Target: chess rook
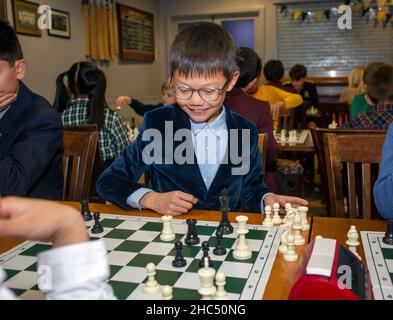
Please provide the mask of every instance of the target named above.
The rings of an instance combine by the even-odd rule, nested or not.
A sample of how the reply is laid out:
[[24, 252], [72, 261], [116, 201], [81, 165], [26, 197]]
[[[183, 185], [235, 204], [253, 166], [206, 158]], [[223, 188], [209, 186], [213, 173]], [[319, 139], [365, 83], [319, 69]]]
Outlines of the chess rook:
[[192, 245], [196, 245], [200, 243], [200, 239], [197, 234], [196, 228], [197, 220], [193, 219], [190, 219], [186, 221], [186, 222], [188, 226], [188, 231], [186, 237], [185, 243], [190, 246]]
[[170, 242], [174, 240], [175, 240], [175, 234], [174, 234], [171, 222], [172, 222], [173, 218], [172, 216], [164, 216], [160, 219], [162, 219], [163, 225], [163, 230], [160, 236], [160, 239], [165, 242]]

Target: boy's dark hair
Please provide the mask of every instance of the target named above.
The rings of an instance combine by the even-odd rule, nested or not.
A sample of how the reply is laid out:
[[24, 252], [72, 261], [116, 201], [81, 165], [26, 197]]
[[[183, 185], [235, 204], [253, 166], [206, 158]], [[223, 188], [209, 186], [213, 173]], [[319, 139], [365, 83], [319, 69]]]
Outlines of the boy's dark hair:
[[177, 35], [171, 47], [170, 54], [170, 68], [172, 77], [176, 71], [187, 77], [194, 75], [204, 75], [211, 76], [222, 72], [227, 79], [230, 79], [234, 72], [238, 70], [236, 62], [236, 55], [235, 46], [232, 38], [228, 32], [218, 25], [210, 22], [201, 22], [184, 26]]
[[265, 64], [264, 69], [264, 75], [267, 81], [278, 82], [283, 78], [284, 74], [284, 67], [281, 61], [277, 60], [270, 60]]
[[303, 78], [306, 78], [307, 74], [307, 69], [304, 65], [300, 64], [296, 64], [291, 68], [289, 73], [291, 80], [296, 81], [297, 81]]
[[370, 98], [375, 105], [386, 103], [393, 103], [393, 65], [387, 64], [381, 64], [372, 68], [367, 74], [366, 80], [367, 86], [367, 93]]
[[239, 88], [244, 88], [253, 80], [261, 75], [262, 67], [262, 60], [253, 49], [244, 47], [242, 47], [237, 49], [236, 53], [237, 59], [237, 64], [240, 70], [240, 75], [238, 80], [235, 86]]
[[[98, 129], [102, 128], [104, 124], [105, 110], [108, 106], [105, 99], [106, 85], [106, 78], [104, 73], [96, 66], [92, 63], [88, 62], [80, 62], [73, 64], [69, 70], [59, 75], [56, 80], [56, 93], [54, 106], [59, 113], [63, 112], [67, 107], [71, 100], [71, 96], [75, 98], [82, 96], [88, 97], [89, 101], [87, 106], [88, 114], [88, 124], [97, 124]], [[67, 79], [68, 89], [64, 83], [64, 79], [67, 75]]]
[[364, 84], [367, 84], [366, 79], [368, 74], [374, 70], [374, 69], [379, 67], [380, 66], [384, 64], [385, 63], [379, 62], [374, 62], [376, 63], [372, 63], [368, 65], [367, 66], [364, 72], [363, 76], [363, 80]]
[[0, 20], [0, 59], [9, 62], [10, 66], [14, 66], [15, 62], [19, 60], [23, 59], [23, 52], [20, 43], [14, 30], [7, 22]]

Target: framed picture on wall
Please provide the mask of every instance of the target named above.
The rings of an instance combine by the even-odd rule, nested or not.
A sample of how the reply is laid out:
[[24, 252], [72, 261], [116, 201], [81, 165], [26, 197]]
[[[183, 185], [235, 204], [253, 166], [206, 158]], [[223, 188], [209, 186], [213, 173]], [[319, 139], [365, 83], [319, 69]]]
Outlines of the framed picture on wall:
[[48, 29], [48, 35], [58, 37], [70, 39], [71, 37], [70, 19], [70, 15], [68, 12], [52, 9], [52, 29]]
[[38, 22], [38, 15], [37, 11], [39, 6], [40, 5], [35, 3], [26, 1], [18, 0], [13, 0], [13, 15], [15, 31], [19, 34], [42, 37], [42, 31], [38, 27], [37, 20]]
[[153, 62], [155, 58], [154, 27], [154, 14], [146, 12], [120, 4], [118, 4], [117, 11], [118, 12], [119, 38], [121, 58], [126, 61], [134, 61]]
[[7, 0], [0, 0], [0, 20], [4, 21], [8, 21], [7, 12]]

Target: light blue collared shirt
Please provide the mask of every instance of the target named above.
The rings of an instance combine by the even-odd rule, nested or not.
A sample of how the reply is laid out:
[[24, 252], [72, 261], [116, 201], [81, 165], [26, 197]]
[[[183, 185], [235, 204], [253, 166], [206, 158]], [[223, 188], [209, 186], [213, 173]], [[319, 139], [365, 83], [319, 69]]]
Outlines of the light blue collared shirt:
[[[228, 146], [228, 130], [226, 120], [226, 111], [224, 107], [223, 110], [219, 116], [210, 124], [206, 122], [200, 123], [194, 122], [190, 119], [193, 144], [199, 168], [207, 190], [209, 189], [225, 156]], [[132, 207], [137, 209], [141, 209], [139, 202], [146, 194], [154, 191], [147, 188], [140, 188], [127, 199], [127, 203]], [[263, 199], [270, 194], [266, 194], [261, 201], [261, 212], [263, 212]]]
[[2, 111], [0, 111], [0, 121], [6, 113], [10, 108], [12, 106], [8, 106], [7, 108]]

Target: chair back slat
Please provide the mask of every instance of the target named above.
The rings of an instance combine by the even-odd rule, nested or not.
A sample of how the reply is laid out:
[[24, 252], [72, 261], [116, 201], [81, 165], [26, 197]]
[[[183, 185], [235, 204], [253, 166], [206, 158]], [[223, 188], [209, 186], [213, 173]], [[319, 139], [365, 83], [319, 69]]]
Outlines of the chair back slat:
[[260, 133], [258, 139], [258, 148], [262, 155], [262, 165], [263, 175], [265, 175], [266, 169], [267, 154], [268, 144], [268, 133]]
[[348, 161], [347, 166], [347, 171], [348, 191], [348, 207], [349, 217], [354, 219], [357, 215], [357, 206], [355, 176], [355, 164]]

